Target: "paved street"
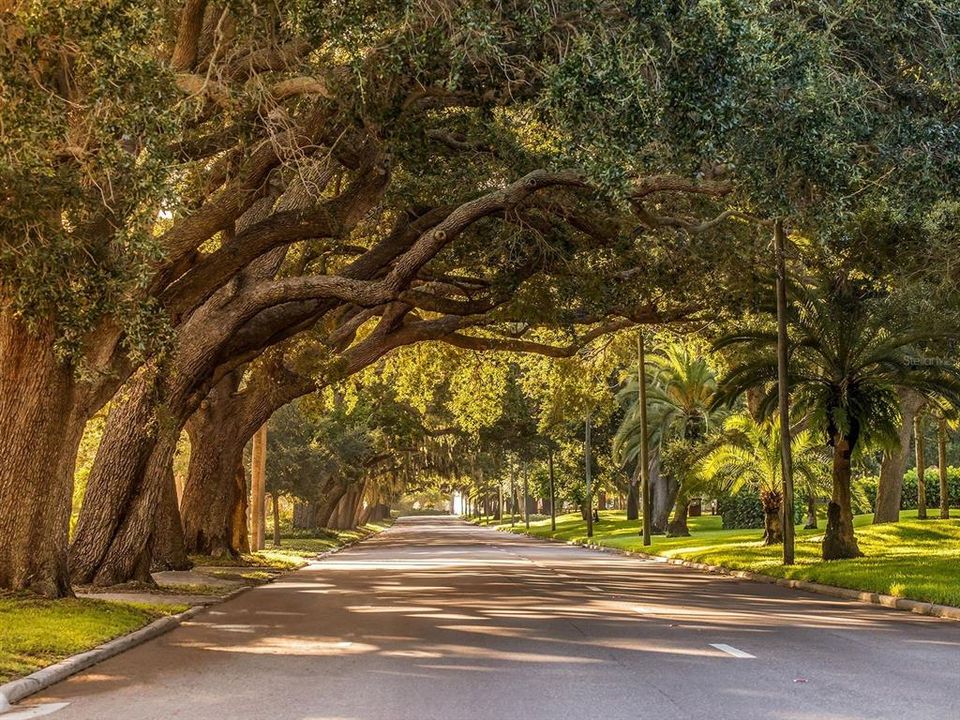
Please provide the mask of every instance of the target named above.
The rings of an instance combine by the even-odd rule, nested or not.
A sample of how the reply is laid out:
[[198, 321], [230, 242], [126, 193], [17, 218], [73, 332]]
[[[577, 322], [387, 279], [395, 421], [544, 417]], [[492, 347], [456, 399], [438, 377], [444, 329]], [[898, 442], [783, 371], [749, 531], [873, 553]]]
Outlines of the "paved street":
[[640, 560], [513, 536], [446, 518], [408, 518], [376, 538], [203, 613], [179, 629], [80, 674], [24, 704], [69, 703], [48, 716], [60, 720], [152, 719], [227, 720], [442, 720], [508, 718], [526, 720], [619, 719], [906, 720], [957, 720], [960, 716], [960, 624]]

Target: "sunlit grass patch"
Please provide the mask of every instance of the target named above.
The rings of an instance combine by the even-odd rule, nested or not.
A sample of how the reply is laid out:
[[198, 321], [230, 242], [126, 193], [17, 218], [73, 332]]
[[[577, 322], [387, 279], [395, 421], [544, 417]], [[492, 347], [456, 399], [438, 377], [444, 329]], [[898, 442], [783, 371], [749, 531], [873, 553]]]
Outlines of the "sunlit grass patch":
[[243, 554], [237, 558], [216, 558], [208, 556], [190, 556], [197, 566], [250, 567], [268, 568], [278, 570], [287, 570], [301, 568], [318, 555], [380, 532], [391, 525], [393, 521], [383, 521], [378, 523], [372, 523], [350, 530], [322, 530], [313, 536], [282, 537], [280, 547], [273, 547], [271, 538], [267, 538], [267, 547], [263, 550]]
[[[782, 546], [764, 546], [760, 543], [762, 530], [723, 530], [721, 519], [715, 515], [689, 519], [691, 537], [673, 538], [654, 536], [652, 544], [644, 549], [639, 533], [639, 522], [626, 520], [622, 512], [604, 512], [595, 527], [592, 542], [611, 547], [766, 574], [950, 605], [960, 605], [960, 520], [916, 520], [916, 511], [903, 511], [901, 522], [872, 526], [872, 515], [860, 515], [855, 519], [858, 540], [865, 557], [857, 559], [825, 562], [820, 559], [820, 544], [824, 531], [797, 528], [796, 565], [784, 566], [781, 561]], [[585, 524], [576, 512], [557, 517], [557, 531], [551, 534], [549, 519], [531, 523], [530, 534], [575, 542], [587, 541]], [[517, 532], [524, 532], [524, 525], [520, 523], [511, 528]], [[501, 529], [511, 529], [509, 524], [500, 524]]]
[[122, 603], [83, 598], [51, 600], [20, 594], [0, 594], [0, 683], [25, 675], [77, 653], [88, 650], [109, 640], [137, 629], [162, 616], [182, 612], [187, 606], [144, 603]]

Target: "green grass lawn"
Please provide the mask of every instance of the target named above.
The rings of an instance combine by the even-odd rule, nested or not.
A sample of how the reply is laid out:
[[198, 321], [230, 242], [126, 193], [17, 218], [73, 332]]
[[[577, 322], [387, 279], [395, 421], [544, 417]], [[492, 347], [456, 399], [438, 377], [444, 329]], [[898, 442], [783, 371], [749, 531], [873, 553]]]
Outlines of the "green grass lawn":
[[[615, 548], [637, 551], [781, 577], [798, 579], [949, 605], [960, 606], [960, 520], [916, 520], [916, 510], [901, 512], [901, 523], [871, 526], [872, 515], [856, 516], [858, 542], [865, 558], [826, 562], [819, 559], [823, 522], [819, 531], [797, 528], [796, 565], [789, 567], [780, 564], [781, 545], [764, 547], [760, 543], [762, 530], [722, 530], [720, 516], [706, 516], [690, 519], [691, 537], [679, 538], [653, 537], [652, 545], [645, 549], [638, 534], [639, 522], [626, 520], [622, 512], [601, 512], [601, 523], [595, 525], [593, 542]], [[586, 542], [586, 528], [578, 513], [557, 516], [557, 532], [551, 533], [549, 519], [531, 522], [530, 534], [573, 542]], [[525, 532], [522, 519], [512, 528], [516, 532]], [[502, 529], [511, 529], [509, 523], [498, 525]]]
[[266, 543], [267, 547], [263, 550], [242, 555], [237, 559], [221, 558], [211, 558], [207, 556], [190, 556], [197, 565], [252, 567], [261, 567], [277, 569], [295, 569], [301, 567], [317, 555], [380, 532], [392, 524], [392, 520], [368, 524], [354, 529], [337, 531], [327, 530], [313, 537], [301, 536], [281, 537], [281, 546], [277, 548], [272, 546], [272, 537], [267, 536]]
[[77, 653], [88, 650], [109, 640], [137, 629], [162, 616], [185, 611], [186, 605], [154, 605], [143, 603], [121, 603], [77, 598], [50, 600], [18, 594], [0, 594], [0, 683], [25, 675]]

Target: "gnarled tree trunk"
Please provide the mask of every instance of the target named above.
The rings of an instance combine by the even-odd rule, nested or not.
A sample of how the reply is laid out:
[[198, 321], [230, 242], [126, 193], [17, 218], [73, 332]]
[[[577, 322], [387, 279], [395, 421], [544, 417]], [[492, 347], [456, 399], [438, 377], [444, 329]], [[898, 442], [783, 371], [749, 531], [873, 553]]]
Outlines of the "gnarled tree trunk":
[[334, 515], [342, 499], [347, 492], [348, 485], [342, 482], [336, 481], [332, 481], [327, 483], [321, 500], [317, 502], [316, 518], [318, 527], [333, 527]]
[[918, 393], [910, 390], [900, 390], [901, 408], [901, 422], [898, 439], [899, 443], [897, 448], [884, 453], [880, 471], [874, 519], [874, 524], [899, 521], [903, 480], [906, 468], [914, 417], [922, 405], [923, 399]]
[[822, 556], [824, 560], [845, 559], [860, 557], [861, 555], [854, 532], [851, 490], [851, 447], [847, 437], [837, 434], [833, 439], [834, 450], [833, 455], [833, 470], [832, 474], [833, 486], [832, 499], [828, 506], [828, 521], [822, 545]]
[[248, 526], [248, 497], [245, 471], [242, 462], [238, 462], [237, 468], [234, 474], [236, 486], [236, 493], [237, 501], [232, 512], [232, 541], [231, 546], [241, 553], [250, 553], [250, 548]]
[[315, 530], [318, 528], [317, 519], [317, 503], [312, 501], [304, 503], [300, 502], [294, 504], [293, 515], [293, 526], [298, 529], [306, 529]]
[[111, 408], [89, 478], [70, 552], [70, 570], [73, 581], [80, 584], [92, 583], [103, 586], [134, 580], [150, 584], [151, 546], [155, 524], [180, 432], [182, 412], [179, 408], [162, 403], [157, 395], [156, 377], [153, 371], [145, 369], [130, 382]]
[[52, 351], [53, 339], [49, 333], [33, 334], [5, 310], [0, 313], [0, 589], [30, 590], [49, 597], [61, 597], [71, 594], [67, 570], [67, 541], [75, 461], [86, 418], [72, 368], [59, 362]]
[[152, 570], [186, 570], [194, 565], [187, 556], [177, 499], [176, 486], [172, 464], [168, 468], [163, 484], [160, 505], [158, 509], [158, 518], [154, 528], [151, 548]]
[[242, 473], [242, 460], [243, 448], [247, 438], [239, 436], [233, 405], [230, 401], [240, 383], [240, 373], [232, 373], [216, 385], [185, 425], [192, 445], [181, 510], [185, 544], [190, 553], [209, 555], [213, 557], [234, 557], [244, 550], [236, 543], [240, 535], [246, 536], [246, 532], [239, 533], [234, 525], [238, 522], [246, 488], [238, 483], [238, 472]]

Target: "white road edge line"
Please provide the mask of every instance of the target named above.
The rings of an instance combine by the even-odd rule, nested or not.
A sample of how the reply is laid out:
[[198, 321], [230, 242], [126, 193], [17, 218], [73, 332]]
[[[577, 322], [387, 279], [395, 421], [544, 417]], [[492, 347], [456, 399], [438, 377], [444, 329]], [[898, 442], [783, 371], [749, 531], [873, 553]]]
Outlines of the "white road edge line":
[[736, 658], [751, 659], [755, 659], [756, 656], [734, 647], [727, 644], [719, 643], [711, 643], [710, 646]]
[[602, 589], [595, 586], [586, 586], [587, 589], [592, 591], [595, 592], [603, 592], [603, 590]]

